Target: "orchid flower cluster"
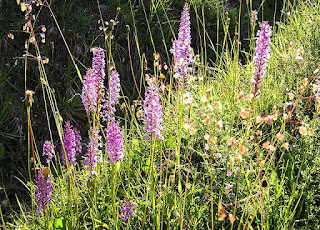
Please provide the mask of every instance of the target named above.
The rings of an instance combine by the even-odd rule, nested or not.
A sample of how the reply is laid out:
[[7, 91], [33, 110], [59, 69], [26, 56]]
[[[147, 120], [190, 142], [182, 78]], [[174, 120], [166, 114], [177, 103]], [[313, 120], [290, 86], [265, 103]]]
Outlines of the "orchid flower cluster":
[[99, 155], [100, 156], [102, 154], [102, 150], [98, 148], [101, 146], [101, 137], [99, 134], [100, 130], [99, 130], [98, 126], [94, 126], [96, 127], [92, 127], [89, 132], [90, 133], [89, 138], [89, 143], [87, 151], [85, 155], [86, 157], [84, 161], [85, 164], [90, 172], [91, 176], [96, 175], [97, 175], [95, 169], [97, 165], [97, 160]]
[[174, 58], [174, 65], [173, 72], [174, 70], [174, 75], [178, 80], [180, 82], [184, 80], [188, 75], [188, 72], [189, 66], [193, 61], [193, 52], [191, 46], [191, 39], [190, 22], [189, 7], [188, 3], [185, 3], [181, 16], [181, 20], [179, 30], [178, 36], [178, 40], [174, 41], [173, 44], [172, 51]]
[[39, 168], [38, 171], [36, 181], [36, 185], [37, 187], [35, 191], [35, 196], [37, 204], [37, 211], [45, 211], [50, 204], [52, 197], [52, 187], [51, 185], [49, 172], [48, 168]]
[[144, 103], [144, 117], [145, 123], [144, 130], [146, 133], [146, 139], [152, 138], [153, 139], [163, 139], [161, 132], [163, 128], [162, 126], [163, 120], [163, 116], [161, 100], [159, 96], [159, 91], [156, 85], [154, 80], [152, 80], [146, 88], [145, 98]]
[[105, 63], [105, 58], [104, 49], [95, 47], [90, 50], [93, 52], [93, 56], [92, 67], [87, 70], [86, 74], [83, 78], [83, 86], [81, 98], [87, 113], [91, 112], [94, 113], [100, 111], [100, 103], [103, 99], [104, 95], [104, 87], [105, 73], [104, 69]]
[[46, 140], [43, 145], [43, 156], [47, 156], [47, 161], [46, 159], [47, 164], [52, 160], [54, 152], [54, 147], [52, 143], [50, 141]]
[[[93, 52], [92, 67], [88, 69], [84, 77], [82, 93], [82, 101], [88, 115], [91, 112], [94, 116], [98, 116], [101, 108], [100, 104], [104, 99], [105, 64], [105, 52], [102, 48], [94, 47], [90, 50]], [[89, 131], [89, 142], [87, 150], [85, 156], [84, 162], [88, 171], [90, 172], [90, 176], [97, 175], [95, 169], [97, 165], [98, 157], [102, 155], [102, 151], [99, 147], [101, 146], [101, 137], [99, 134], [100, 130], [98, 124], [93, 124]]]
[[76, 155], [81, 154], [82, 149], [81, 142], [81, 138], [80, 131], [76, 128], [75, 128], [70, 124], [70, 120], [65, 123], [64, 130], [63, 143], [65, 150], [65, 154], [63, 152], [62, 155], [62, 161], [65, 166], [67, 166], [65, 156], [66, 154], [69, 165], [76, 165]]
[[124, 147], [122, 133], [118, 123], [116, 121], [114, 117], [109, 120], [109, 121], [107, 129], [107, 147], [110, 163], [115, 163], [122, 160], [123, 159], [124, 151]]
[[107, 121], [112, 117], [115, 115], [115, 110], [116, 112], [115, 106], [119, 103], [120, 91], [120, 81], [118, 72], [116, 70], [112, 70], [110, 76], [109, 89], [106, 95], [106, 99], [104, 100], [103, 109], [103, 113], [102, 117], [103, 121]]
[[[105, 74], [105, 51], [101, 48], [95, 47], [92, 48], [93, 54], [92, 67], [87, 72], [83, 82], [82, 100], [88, 114], [91, 112], [100, 116], [100, 108], [102, 107], [102, 121], [107, 122], [107, 126], [106, 130], [107, 138], [106, 148], [107, 148], [110, 161], [112, 163], [122, 160], [124, 152], [124, 148], [122, 136], [122, 133], [118, 124], [115, 119], [115, 106], [119, 103], [120, 91], [120, 81], [118, 72], [116, 70], [112, 70], [110, 74], [109, 88], [106, 94], [104, 93], [105, 87], [104, 88]], [[96, 175], [95, 168], [97, 165], [98, 156], [101, 156], [102, 152], [100, 148], [101, 144], [101, 136], [99, 136], [99, 125], [95, 123], [89, 131], [89, 136], [90, 142], [86, 153], [85, 164], [92, 175]], [[101, 102], [102, 106], [100, 106]]]
[[108, 124], [106, 129], [107, 137], [107, 147], [110, 163], [115, 163], [123, 159], [124, 151], [124, 146], [123, 141], [122, 132], [115, 118], [115, 110], [116, 112], [115, 106], [119, 103], [120, 91], [120, 81], [118, 72], [113, 69], [110, 75], [109, 90], [106, 96], [104, 105], [103, 118]]
[[254, 74], [252, 81], [254, 89], [253, 90], [253, 94], [256, 95], [260, 88], [261, 83], [263, 78], [266, 73], [267, 64], [270, 57], [270, 48], [272, 31], [271, 27], [266, 20], [264, 23], [263, 21], [261, 28], [258, 32], [257, 34], [258, 38], [256, 42], [256, 47], [255, 51], [256, 55], [253, 59], [255, 63], [255, 67]]
[[125, 198], [125, 199], [122, 204], [121, 203], [122, 208], [121, 212], [120, 217], [122, 220], [126, 221], [130, 220], [130, 217], [134, 215], [134, 205], [129, 198]]

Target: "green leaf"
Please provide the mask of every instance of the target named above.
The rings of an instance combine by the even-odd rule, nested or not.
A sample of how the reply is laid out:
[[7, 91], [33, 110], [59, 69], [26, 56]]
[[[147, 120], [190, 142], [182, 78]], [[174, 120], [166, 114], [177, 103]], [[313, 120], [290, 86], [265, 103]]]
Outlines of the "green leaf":
[[53, 222], [52, 220], [50, 224], [53, 229], [59, 229], [57, 230], [62, 229], [66, 229], [65, 222], [64, 218], [62, 217], [58, 219], [54, 219]]
[[148, 159], [144, 162], [146, 163], [142, 166], [142, 170], [144, 171], [148, 171], [150, 168], [150, 159]]
[[166, 148], [171, 149], [175, 147], [176, 145], [175, 139], [173, 137], [169, 137], [166, 141], [165, 144]]
[[132, 147], [139, 148], [139, 140], [135, 139], [133, 139], [132, 142]]
[[4, 157], [4, 148], [0, 142], [0, 159], [3, 159]]

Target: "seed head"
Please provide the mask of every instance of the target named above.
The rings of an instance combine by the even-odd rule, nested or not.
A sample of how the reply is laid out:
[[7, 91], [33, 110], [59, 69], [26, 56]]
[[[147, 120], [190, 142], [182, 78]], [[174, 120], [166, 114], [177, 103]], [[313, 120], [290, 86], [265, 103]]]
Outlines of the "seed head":
[[31, 107], [33, 102], [34, 102], [33, 97], [34, 92], [30, 90], [27, 90], [25, 93], [25, 103], [27, 107]]

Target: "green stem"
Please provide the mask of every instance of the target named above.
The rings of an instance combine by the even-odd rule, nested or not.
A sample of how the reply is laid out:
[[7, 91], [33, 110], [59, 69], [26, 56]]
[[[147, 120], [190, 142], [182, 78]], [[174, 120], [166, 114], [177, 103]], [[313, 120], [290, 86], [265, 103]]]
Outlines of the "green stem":
[[[30, 149], [30, 135], [31, 135], [29, 127], [29, 122], [28, 123], [28, 171], [30, 182], [32, 182], [31, 171], [30, 156], [31, 158]], [[31, 107], [27, 107], [27, 115], [29, 121], [30, 108]]]
[[204, 80], [203, 82], [205, 83], [207, 78], [206, 74], [207, 72], [207, 55], [206, 38], [206, 34], [205, 19], [205, 15], [204, 10], [205, 0], [202, 3], [202, 18], [203, 24], [202, 22], [203, 28], [203, 36], [204, 52]]
[[28, 153], [29, 161], [28, 165], [30, 180], [31, 178], [31, 174], [30, 157], [30, 144], [31, 142], [31, 147], [33, 163], [35, 178], [37, 178], [35, 162], [34, 148], [33, 137], [31, 122], [30, 111], [31, 107], [29, 105], [27, 108], [28, 124]]
[[176, 169], [178, 166], [178, 191], [181, 196], [182, 193], [181, 177], [180, 164], [180, 154], [181, 142], [182, 134], [183, 110], [183, 98], [182, 100], [183, 92], [183, 88], [179, 96], [179, 126], [178, 141], [178, 145], [176, 151]]
[[250, 127], [249, 123], [251, 119], [253, 110], [254, 110], [255, 97], [255, 95], [252, 99], [249, 112], [249, 118], [248, 116], [245, 132], [245, 137], [247, 137]]
[[112, 164], [112, 198], [113, 214], [115, 222], [115, 226], [117, 230], [118, 228], [118, 220], [117, 216], [116, 199], [116, 167], [115, 169], [116, 165], [114, 164]]
[[[149, 180], [148, 180], [150, 183], [152, 204], [154, 211], [155, 209], [155, 203], [153, 191], [154, 191], [153, 169], [154, 165], [154, 156], [155, 148], [154, 150], [155, 143], [153, 143], [153, 141], [150, 142], [150, 152], [151, 154], [150, 165]], [[145, 209], [143, 221], [141, 229], [143, 229], [146, 220], [147, 206], [148, 199], [149, 193], [149, 188], [146, 189], [146, 194]], [[153, 140], [153, 136], [151, 136], [151, 140], [152, 140]]]
[[[186, 181], [185, 186], [184, 196], [183, 201], [183, 205], [181, 217], [180, 224], [180, 229], [183, 230], [183, 223], [185, 208], [186, 198], [189, 181], [189, 177], [191, 165], [192, 156], [192, 152], [191, 150], [190, 157], [188, 165], [188, 169]], [[193, 146], [193, 144], [191, 141], [191, 146]]]
[[153, 213], [156, 213], [155, 202], [155, 198], [154, 193], [155, 189], [154, 176], [155, 178], [154, 171], [154, 163], [155, 147], [155, 140], [150, 142], [152, 143], [151, 146], [151, 158], [150, 173], [151, 194], [151, 197]]
[[213, 203], [214, 205], [213, 196], [213, 180], [212, 176], [210, 177], [211, 183], [210, 181], [211, 194], [212, 198], [211, 196], [211, 218], [212, 230], [214, 230], [214, 216], [213, 207], [214, 209]]

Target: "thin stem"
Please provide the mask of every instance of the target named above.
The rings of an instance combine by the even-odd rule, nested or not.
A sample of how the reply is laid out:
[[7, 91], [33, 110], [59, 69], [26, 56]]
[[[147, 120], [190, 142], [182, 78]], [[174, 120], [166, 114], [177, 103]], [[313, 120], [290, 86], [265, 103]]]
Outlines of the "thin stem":
[[[155, 142], [155, 141], [152, 134], [151, 136], [150, 147], [151, 158], [150, 161], [150, 166], [149, 179], [151, 191], [152, 200], [153, 200], [152, 204], [154, 207], [154, 196], [153, 192], [154, 188], [153, 172], [154, 162]], [[143, 229], [145, 223], [147, 210], [148, 204], [147, 206], [148, 201], [149, 191], [150, 189], [148, 188], [146, 188], [146, 196], [145, 209], [143, 221], [141, 229]]]
[[117, 215], [116, 198], [116, 168], [115, 168], [116, 166], [114, 162], [112, 165], [112, 199], [113, 213], [115, 224], [116, 229], [118, 229], [118, 220]]
[[133, 68], [132, 60], [131, 56], [130, 41], [130, 34], [128, 30], [127, 33], [127, 39], [128, 51], [129, 57], [130, 67], [132, 75], [133, 81], [134, 79], [135, 86], [140, 98], [142, 99], [140, 100], [143, 100], [142, 95], [141, 97], [140, 91], [137, 84]]
[[[37, 179], [36, 169], [35, 162], [35, 158], [34, 151], [35, 153], [33, 139], [33, 135], [31, 123], [30, 114], [30, 108], [31, 110], [30, 106], [28, 107], [27, 108], [28, 125], [28, 140], [30, 141], [31, 145], [32, 158], [33, 162], [34, 171], [35, 179]], [[28, 165], [30, 180], [31, 178], [31, 172], [30, 163], [29, 161]], [[28, 150], [28, 156], [30, 160], [30, 154]], [[29, 147], [29, 144], [28, 145]]]
[[[180, 224], [180, 230], [183, 230], [183, 223], [184, 215], [185, 207], [186, 199], [187, 191], [189, 184], [189, 176], [191, 164], [193, 150], [192, 152], [191, 150], [190, 157], [188, 165], [188, 169], [186, 181], [185, 186], [184, 196], [183, 201], [183, 205], [181, 217]], [[191, 145], [192, 147], [192, 144]]]
[[66, 47], [70, 57], [77, 72], [78, 76], [82, 83], [82, 80], [83, 82], [82, 77], [80, 71], [76, 63], [67, 43], [63, 34], [59, 25], [51, 8], [49, 3], [45, 0], [45, 2], [51, 14], [52, 18], [53, 18], [56, 25], [62, 38], [64, 43]]

